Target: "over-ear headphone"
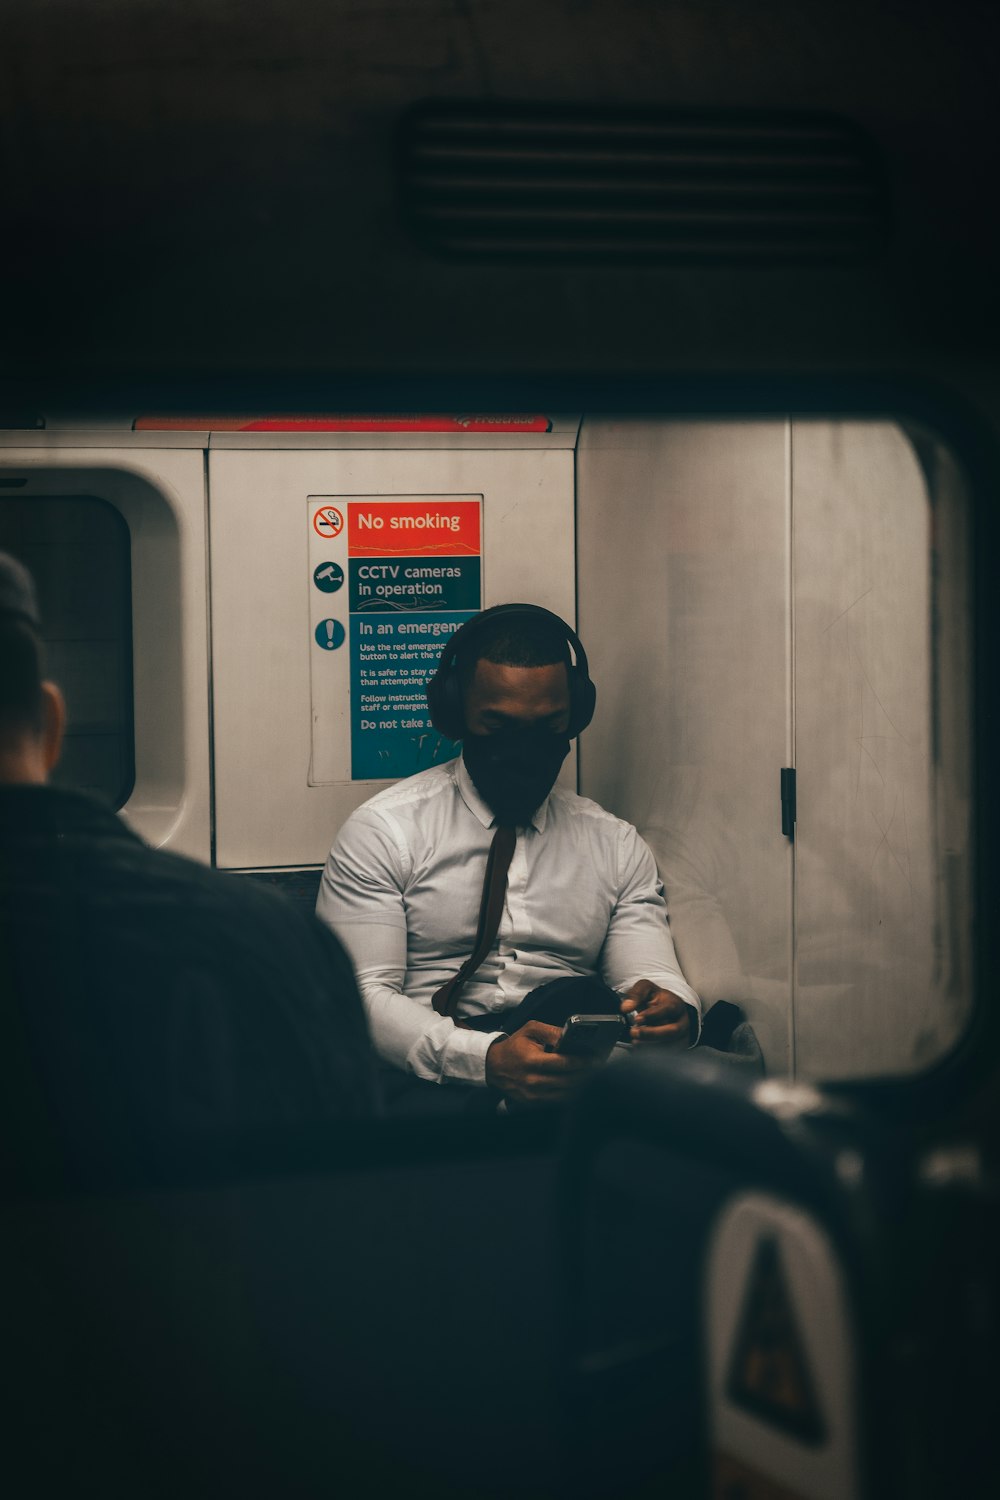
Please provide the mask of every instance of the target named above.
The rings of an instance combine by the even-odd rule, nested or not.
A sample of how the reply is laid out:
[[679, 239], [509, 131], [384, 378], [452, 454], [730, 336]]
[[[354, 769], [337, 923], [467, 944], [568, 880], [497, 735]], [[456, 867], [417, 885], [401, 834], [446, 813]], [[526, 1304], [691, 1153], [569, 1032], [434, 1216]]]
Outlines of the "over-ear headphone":
[[573, 651], [575, 661], [567, 665], [570, 696], [570, 718], [567, 733], [570, 738], [577, 736], [592, 720], [596, 701], [596, 689], [589, 677], [586, 653], [577, 635], [559, 616], [540, 606], [523, 603], [496, 605], [481, 612], [458, 628], [445, 645], [438, 667], [427, 685], [427, 696], [432, 724], [446, 739], [457, 740], [463, 738], [465, 730], [459, 663], [483, 628], [504, 615], [532, 615], [548, 620], [560, 630]]

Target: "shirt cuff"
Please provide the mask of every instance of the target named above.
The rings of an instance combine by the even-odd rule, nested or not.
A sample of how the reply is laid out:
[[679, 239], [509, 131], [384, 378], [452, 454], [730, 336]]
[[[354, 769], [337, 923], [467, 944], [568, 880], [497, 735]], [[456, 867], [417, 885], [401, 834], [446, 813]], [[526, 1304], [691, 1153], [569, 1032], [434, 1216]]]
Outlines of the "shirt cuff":
[[486, 1086], [485, 1064], [487, 1052], [494, 1041], [506, 1034], [499, 1027], [496, 1032], [485, 1033], [456, 1026], [449, 1040], [442, 1059], [442, 1074], [445, 1079]]
[[695, 1025], [691, 1042], [689, 1044], [689, 1048], [696, 1046], [701, 1036], [702, 1024], [702, 1016], [700, 1008], [689, 1001], [685, 1000], [685, 1003], [694, 1014]]

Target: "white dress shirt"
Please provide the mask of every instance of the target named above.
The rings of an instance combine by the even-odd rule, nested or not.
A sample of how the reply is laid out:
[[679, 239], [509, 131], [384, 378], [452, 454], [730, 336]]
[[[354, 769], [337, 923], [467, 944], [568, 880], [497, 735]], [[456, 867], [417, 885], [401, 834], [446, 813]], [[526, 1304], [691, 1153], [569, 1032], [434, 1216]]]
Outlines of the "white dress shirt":
[[468, 1031], [432, 1010], [432, 996], [473, 950], [494, 819], [459, 758], [404, 780], [376, 795], [349, 816], [333, 845], [323, 873], [316, 910], [344, 944], [354, 964], [376, 1049], [385, 1060], [426, 1080], [485, 1083], [485, 1053], [503, 1030], [504, 1014], [538, 986], [556, 978], [598, 975], [621, 995], [639, 978], [648, 978], [685, 1000], [700, 1020], [699, 998], [680, 972], [670, 934], [663, 895], [651, 851], [635, 829], [591, 801], [556, 786], [525, 829], [518, 829], [499, 929], [490, 952], [460, 992], [457, 1015], [497, 1014], [496, 1032]]

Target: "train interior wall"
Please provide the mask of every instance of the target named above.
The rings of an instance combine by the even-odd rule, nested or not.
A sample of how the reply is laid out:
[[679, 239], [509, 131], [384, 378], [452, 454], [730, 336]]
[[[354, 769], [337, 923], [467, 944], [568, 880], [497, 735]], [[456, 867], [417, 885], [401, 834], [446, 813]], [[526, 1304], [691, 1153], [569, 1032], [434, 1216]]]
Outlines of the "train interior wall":
[[[313, 631], [324, 616], [335, 616], [349, 630], [394, 630], [404, 616], [391, 598], [375, 614], [363, 614], [352, 582], [336, 595], [323, 594], [312, 581], [313, 567], [329, 557], [354, 576], [345, 535], [319, 542], [311, 522], [325, 495], [347, 515], [399, 495], [419, 516], [422, 497], [449, 498], [481, 513], [481, 598], [483, 606], [527, 597], [566, 616], [573, 613], [573, 468], [576, 422], [499, 446], [487, 437], [430, 435], [419, 449], [404, 437], [313, 440], [314, 446], [277, 446], [273, 438], [234, 435], [208, 455], [211, 559], [216, 861], [224, 868], [247, 869], [321, 864], [342, 821], [386, 782], [357, 765], [366, 738], [391, 747], [393, 734], [374, 727], [385, 717], [351, 702], [348, 655], [365, 649], [353, 634], [343, 650], [327, 652], [317, 646]], [[441, 751], [437, 734], [416, 732], [403, 775], [428, 768]], [[414, 667], [412, 714], [423, 713], [423, 678]], [[412, 669], [397, 650], [396, 668], [404, 675]], [[399, 563], [407, 546], [391, 541]], [[432, 658], [445, 641], [434, 636]], [[428, 555], [426, 563], [456, 560]], [[575, 765], [564, 772], [572, 783]]]
[[[678, 422], [601, 420], [582, 423], [577, 462], [578, 619], [601, 689], [600, 712], [581, 744], [581, 790], [634, 822], [651, 843], [667, 890], [673, 933], [683, 967], [706, 1001], [735, 1000], [752, 1020], [770, 1070], [826, 1079], [908, 1073], [937, 1060], [958, 1039], [968, 1015], [970, 870], [967, 617], [959, 582], [966, 570], [960, 484], [946, 453], [926, 439], [926, 469], [907, 435], [893, 423], [845, 421]], [[780, 768], [796, 769], [797, 813], [793, 836], [781, 831]]]
[[[47, 433], [5, 440], [4, 474], [22, 476], [0, 499], [8, 531], [42, 580], [53, 671], [64, 674], [76, 729], [107, 730], [109, 685], [131, 649], [135, 780], [122, 811], [147, 839], [229, 868], [269, 871], [318, 867], [344, 817], [383, 783], [352, 779], [346, 682], [323, 686], [333, 667], [313, 642], [314, 613], [331, 608], [310, 584], [310, 496], [477, 495], [483, 498], [482, 604], [530, 598], [576, 619], [599, 687], [598, 712], [563, 777], [639, 828], [653, 848], [666, 888], [680, 962], [706, 1002], [735, 1000], [754, 1026], [769, 1071], [832, 1079], [913, 1073], [941, 1058], [962, 1032], [970, 1006], [971, 856], [967, 499], [954, 458], [934, 437], [878, 421], [587, 419], [557, 420], [551, 433], [496, 442], [488, 437], [344, 438], [230, 434]], [[89, 495], [123, 517], [131, 542], [131, 641], [111, 641], [101, 541]], [[780, 768], [797, 773], [795, 837], [781, 831]]]
[[[931, 441], [934, 496], [914, 443], [892, 422], [583, 422], [577, 459], [577, 538], [580, 624], [601, 686], [601, 711], [580, 747], [580, 787], [642, 828], [660, 864], [681, 964], [706, 1001], [739, 1001], [756, 1029], [769, 1069], [820, 1079], [907, 1074], [935, 1061], [956, 1042], [969, 1012], [969, 881], [970, 859], [967, 626], [956, 585], [965, 568], [960, 485], [949, 460]], [[795, 767], [799, 811], [792, 837], [781, 826], [780, 766]]]

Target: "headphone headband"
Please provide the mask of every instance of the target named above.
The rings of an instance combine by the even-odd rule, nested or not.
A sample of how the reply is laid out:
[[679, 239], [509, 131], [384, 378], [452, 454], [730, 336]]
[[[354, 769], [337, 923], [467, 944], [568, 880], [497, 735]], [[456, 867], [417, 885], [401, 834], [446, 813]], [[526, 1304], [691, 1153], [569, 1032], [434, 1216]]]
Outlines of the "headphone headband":
[[472, 640], [484, 627], [499, 618], [510, 615], [525, 615], [539, 617], [548, 621], [560, 630], [573, 650], [576, 667], [584, 677], [589, 677], [586, 653], [577, 635], [562, 618], [542, 606], [526, 603], [508, 603], [489, 607], [462, 624], [449, 639], [443, 651], [437, 671], [456, 666]]
[[561, 632], [575, 659], [567, 664], [571, 704], [568, 732], [571, 738], [579, 734], [589, 723], [593, 715], [597, 692], [590, 680], [586, 653], [575, 631], [560, 617], [542, 606], [526, 603], [510, 603], [493, 606], [477, 614], [458, 628], [446, 643], [436, 670], [426, 688], [432, 724], [445, 736], [454, 740], [461, 739], [465, 732], [464, 717], [459, 676], [459, 664], [483, 629], [504, 616], [528, 616], [547, 621]]

